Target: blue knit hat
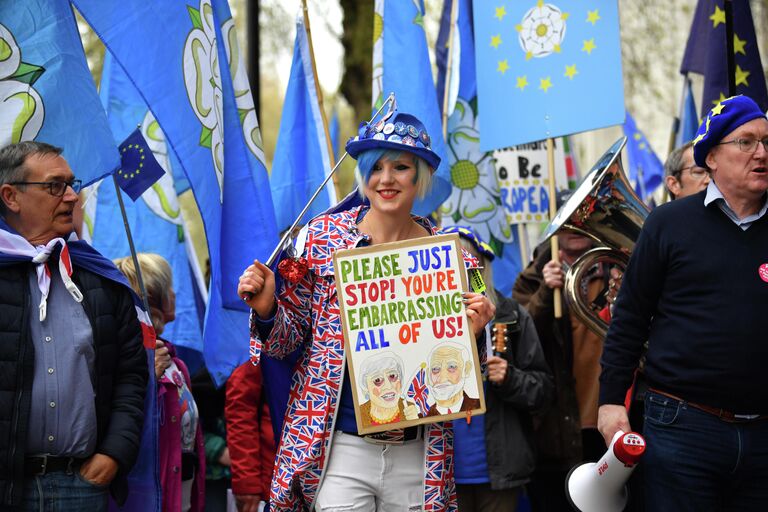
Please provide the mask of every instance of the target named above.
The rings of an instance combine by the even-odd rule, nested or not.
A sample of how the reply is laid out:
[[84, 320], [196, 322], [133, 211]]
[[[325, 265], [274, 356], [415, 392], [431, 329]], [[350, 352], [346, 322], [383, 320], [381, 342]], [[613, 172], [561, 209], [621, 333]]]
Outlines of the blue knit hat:
[[706, 168], [706, 158], [710, 150], [719, 143], [727, 135], [740, 126], [752, 120], [759, 118], [766, 118], [765, 114], [759, 107], [755, 101], [745, 95], [738, 95], [722, 100], [709, 112], [699, 127], [693, 143], [694, 160], [698, 166]]
[[455, 233], [459, 234], [461, 238], [468, 240], [478, 252], [484, 256], [490, 263], [495, 257], [495, 255], [490, 245], [483, 241], [477, 233], [472, 228], [465, 226], [454, 225], [452, 226], [447, 226], [440, 229], [440, 234], [448, 234]]
[[412, 153], [426, 161], [429, 166], [434, 170], [439, 166], [441, 159], [431, 148], [431, 139], [423, 123], [414, 116], [409, 114], [392, 111], [375, 123], [362, 122], [359, 127], [358, 136], [350, 138], [346, 144], [346, 152], [355, 159], [364, 151], [378, 148], [399, 151], [406, 151]]

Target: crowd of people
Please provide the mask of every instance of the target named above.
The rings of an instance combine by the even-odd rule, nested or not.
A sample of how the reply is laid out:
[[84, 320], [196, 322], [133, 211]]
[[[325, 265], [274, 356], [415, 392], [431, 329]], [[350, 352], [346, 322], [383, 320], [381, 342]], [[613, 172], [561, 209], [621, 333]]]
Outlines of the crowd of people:
[[[761, 341], [768, 326], [761, 310], [768, 298], [768, 119], [750, 98], [737, 96], [723, 100], [706, 115], [694, 140], [672, 152], [665, 166], [665, 185], [672, 200], [648, 215], [625, 270], [596, 265], [582, 285], [589, 300], [606, 294], [607, 336], [599, 336], [566, 306], [560, 318], [555, 315], [555, 290], [563, 289], [567, 269], [597, 242], [585, 235], [560, 231], [557, 258], [544, 243], [514, 283], [512, 297], [499, 294], [491, 267], [495, 251], [468, 227], [437, 228], [430, 220], [411, 214], [415, 202], [426, 194], [439, 161], [423, 123], [405, 112], [390, 111], [381, 122], [364, 123], [345, 149], [357, 162], [358, 206], [330, 211], [311, 220], [299, 236], [305, 271], [281, 281], [259, 260], [244, 270], [236, 292], [251, 309], [249, 342], [255, 359], [237, 368], [221, 391], [213, 388], [207, 374], [193, 376], [163, 332], [176, 315], [172, 271], [162, 256], [144, 253], [110, 262], [73, 233], [80, 184], [57, 147], [41, 142], [23, 142], [0, 148], [0, 507], [4, 510], [108, 510], [110, 498], [119, 507], [129, 495], [128, 476], [139, 454], [150, 371], [156, 382], [158, 466], [163, 512], [226, 510], [228, 490], [237, 510], [398, 511], [570, 511], [565, 482], [570, 469], [581, 462], [599, 460], [617, 431], [642, 431], [648, 448], [633, 479], [627, 510], [763, 510], [768, 502], [768, 406], [766, 397], [768, 349]], [[366, 400], [359, 409], [352, 393], [358, 386], [345, 362], [345, 339], [333, 257], [337, 251], [449, 234], [459, 236], [463, 266], [485, 285], [462, 293], [462, 303], [477, 345], [486, 415], [471, 415], [481, 402], [464, 391], [473, 360], [462, 347], [448, 342], [429, 353], [427, 383], [435, 397], [426, 414], [402, 398], [406, 379], [402, 357], [392, 354], [363, 365], [359, 378]], [[263, 353], [275, 359], [298, 354], [283, 418], [270, 418], [259, 361]], [[467, 416], [361, 435], [359, 413], [368, 427], [460, 412]], [[153, 361], [148, 361], [144, 342], [150, 322], [155, 334]]]

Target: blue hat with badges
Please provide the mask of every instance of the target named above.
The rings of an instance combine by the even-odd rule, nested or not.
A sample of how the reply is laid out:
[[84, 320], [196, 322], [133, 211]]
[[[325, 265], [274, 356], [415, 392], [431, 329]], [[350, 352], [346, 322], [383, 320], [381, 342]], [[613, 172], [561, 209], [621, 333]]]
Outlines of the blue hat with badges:
[[447, 226], [440, 229], [440, 234], [448, 234], [457, 233], [463, 238], [469, 241], [478, 252], [484, 256], [488, 261], [492, 261], [496, 257], [490, 245], [485, 242], [477, 235], [473, 229], [467, 226], [454, 225], [452, 226]]
[[698, 166], [706, 168], [706, 158], [710, 150], [721, 142], [724, 137], [743, 124], [758, 118], [766, 118], [765, 114], [753, 99], [743, 95], [738, 95], [723, 100], [713, 107], [701, 124], [693, 141], [694, 160]]
[[362, 122], [359, 127], [357, 136], [349, 139], [346, 145], [346, 152], [355, 159], [364, 151], [372, 149], [383, 149], [399, 151], [408, 151], [425, 160], [433, 170], [439, 166], [441, 159], [431, 148], [431, 139], [423, 123], [414, 116], [406, 113], [401, 113], [394, 110], [389, 112], [376, 122], [372, 123]]

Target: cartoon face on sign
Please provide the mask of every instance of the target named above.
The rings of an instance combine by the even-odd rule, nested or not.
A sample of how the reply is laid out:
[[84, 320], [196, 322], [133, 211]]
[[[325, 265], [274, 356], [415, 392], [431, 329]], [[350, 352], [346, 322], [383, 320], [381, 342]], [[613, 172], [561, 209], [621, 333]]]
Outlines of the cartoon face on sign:
[[360, 383], [363, 394], [368, 400], [361, 405], [365, 426], [378, 425], [396, 422], [406, 419], [414, 419], [418, 416], [414, 405], [406, 402], [402, 397], [403, 383], [403, 366], [401, 358], [391, 352], [383, 352], [365, 360], [361, 366]]
[[469, 397], [464, 390], [465, 380], [470, 376], [473, 366], [467, 347], [451, 342], [443, 342], [431, 351], [428, 366], [428, 383], [430, 396], [434, 401], [426, 416], [431, 416], [475, 409], [479, 407], [479, 399]]

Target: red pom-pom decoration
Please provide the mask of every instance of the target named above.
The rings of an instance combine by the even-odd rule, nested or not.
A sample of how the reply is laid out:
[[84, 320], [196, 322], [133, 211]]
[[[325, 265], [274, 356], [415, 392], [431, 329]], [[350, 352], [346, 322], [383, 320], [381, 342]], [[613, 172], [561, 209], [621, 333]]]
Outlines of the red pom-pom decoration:
[[292, 283], [297, 283], [308, 273], [308, 264], [306, 259], [302, 257], [298, 258], [287, 258], [282, 260], [278, 265], [278, 271], [282, 277]]

